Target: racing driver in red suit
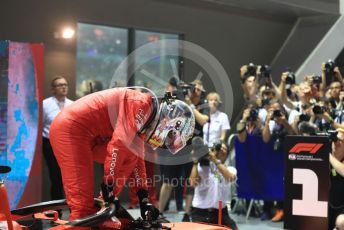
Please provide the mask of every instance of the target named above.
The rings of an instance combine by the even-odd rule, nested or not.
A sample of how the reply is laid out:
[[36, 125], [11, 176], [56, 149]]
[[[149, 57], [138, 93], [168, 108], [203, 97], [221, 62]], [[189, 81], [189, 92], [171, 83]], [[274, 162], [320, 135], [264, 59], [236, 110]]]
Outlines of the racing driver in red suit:
[[94, 214], [97, 210], [94, 205], [93, 160], [104, 164], [104, 171], [103, 182], [114, 196], [118, 196], [128, 177], [133, 171], [136, 182], [135, 187], [140, 202], [141, 216], [146, 210], [144, 205], [148, 198], [144, 159], [144, 145], [148, 144], [155, 148], [160, 147], [169, 149], [171, 153], [176, 153], [186, 145], [186, 141], [192, 136], [194, 127], [195, 119], [191, 109], [182, 101], [166, 98], [159, 103], [155, 95], [148, 90], [144, 93], [128, 88], [113, 88], [88, 95], [76, 101], [71, 105], [60, 112], [51, 125], [50, 134], [51, 143], [62, 174], [63, 184], [68, 204], [71, 210], [70, 220], [81, 218]]

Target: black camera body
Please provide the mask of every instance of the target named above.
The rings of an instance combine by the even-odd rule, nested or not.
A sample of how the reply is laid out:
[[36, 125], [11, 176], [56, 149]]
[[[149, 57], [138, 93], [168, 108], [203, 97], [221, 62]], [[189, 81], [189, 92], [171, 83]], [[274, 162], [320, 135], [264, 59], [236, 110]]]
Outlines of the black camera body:
[[216, 141], [215, 143], [214, 141], [212, 148], [210, 148], [214, 151], [220, 151], [222, 147], [222, 142], [220, 141]]
[[262, 67], [261, 65], [260, 72], [261, 76], [264, 78], [269, 78], [271, 73], [271, 69], [269, 65], [263, 65]]
[[319, 115], [323, 114], [325, 112], [325, 108], [323, 106], [315, 105], [314, 105], [313, 109], [312, 109], [314, 114]]
[[188, 95], [189, 92], [194, 92], [195, 90], [195, 84], [188, 84], [182, 81], [181, 81], [178, 86], [182, 91], [184, 95]]
[[[195, 93], [196, 85], [195, 83], [186, 83], [182, 81], [181, 80], [177, 87], [177, 91], [175, 92], [174, 93], [177, 98], [177, 99], [182, 100], [184, 101], [187, 95], [188, 96], [190, 94]], [[200, 97], [200, 101], [205, 101], [206, 93], [206, 91], [202, 91]]]
[[277, 109], [273, 111], [272, 119], [278, 118], [282, 116], [283, 115], [281, 111], [282, 110]]
[[257, 66], [255, 64], [251, 63], [250, 62], [247, 66], [247, 69], [244, 75], [245, 75], [245, 77], [253, 76], [257, 76], [256, 75]]
[[[200, 166], [208, 166], [210, 165], [209, 154], [208, 152], [207, 154], [206, 154], [199, 159]], [[217, 151], [217, 152], [221, 150], [222, 146], [222, 142], [221, 141], [217, 141], [215, 142], [214, 142], [212, 147], [211, 148], [212, 151]]]
[[291, 72], [289, 72], [286, 78], [286, 84], [291, 85], [292, 85], [296, 83], [296, 79], [295, 81], [296, 78], [295, 73]]
[[320, 85], [322, 82], [322, 77], [318, 75], [313, 75], [312, 78], [313, 84]]
[[252, 108], [251, 108], [248, 119], [250, 121], [256, 121], [258, 117], [258, 111], [256, 109]]
[[306, 122], [310, 121], [310, 116], [306, 114], [300, 114], [299, 117], [299, 122], [304, 122], [302, 121]]
[[333, 60], [328, 60], [325, 64], [325, 72], [328, 73], [333, 73], [336, 66], [336, 65]]

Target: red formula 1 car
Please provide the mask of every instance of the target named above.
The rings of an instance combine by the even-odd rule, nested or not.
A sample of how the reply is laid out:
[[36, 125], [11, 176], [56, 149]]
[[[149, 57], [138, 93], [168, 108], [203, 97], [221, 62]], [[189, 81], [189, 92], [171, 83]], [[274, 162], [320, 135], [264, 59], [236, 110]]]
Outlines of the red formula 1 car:
[[[72, 230], [85, 230], [96, 229], [119, 230], [161, 230], [165, 229], [178, 230], [192, 229], [197, 230], [228, 230], [229, 228], [221, 226], [198, 223], [183, 222], [171, 223], [162, 223], [167, 221], [165, 220], [152, 220], [150, 217], [150, 213], [148, 213], [145, 219], [140, 218], [135, 219], [121, 206], [117, 209], [113, 203], [105, 203], [103, 200], [95, 199], [95, 205], [100, 209], [96, 214], [72, 221], [68, 221], [59, 219], [59, 214], [57, 210], [67, 210], [68, 206], [65, 199], [47, 202], [43, 202], [14, 210], [10, 210], [6, 189], [3, 181], [0, 179], [0, 229], [19, 230], [44, 229], [57, 230], [67, 229]], [[5, 173], [11, 169], [5, 166], [0, 166], [0, 173]]]

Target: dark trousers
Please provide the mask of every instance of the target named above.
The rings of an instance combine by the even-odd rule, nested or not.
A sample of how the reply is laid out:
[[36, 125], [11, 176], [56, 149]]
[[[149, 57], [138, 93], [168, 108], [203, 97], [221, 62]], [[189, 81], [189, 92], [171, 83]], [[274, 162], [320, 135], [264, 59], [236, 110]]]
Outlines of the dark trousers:
[[[218, 209], [206, 209], [194, 208], [193, 206], [191, 213], [192, 222], [201, 222], [214, 224], [218, 224]], [[227, 226], [234, 230], [238, 229], [236, 224], [234, 220], [229, 216], [228, 209], [223, 207], [222, 212], [222, 225]]]
[[52, 201], [53, 200], [64, 199], [64, 193], [61, 174], [59, 165], [58, 164], [56, 159], [51, 145], [49, 139], [43, 137], [43, 155], [48, 168], [48, 171], [51, 184], [50, 193]]

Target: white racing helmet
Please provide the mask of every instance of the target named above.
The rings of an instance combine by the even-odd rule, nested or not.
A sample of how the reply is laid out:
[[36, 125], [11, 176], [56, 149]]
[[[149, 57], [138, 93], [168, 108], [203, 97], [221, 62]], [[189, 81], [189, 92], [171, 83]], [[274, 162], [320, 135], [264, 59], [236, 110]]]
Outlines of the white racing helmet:
[[179, 151], [186, 146], [187, 142], [192, 136], [194, 132], [195, 122], [195, 118], [191, 108], [184, 102], [179, 100], [172, 100], [168, 101], [164, 100], [160, 105], [159, 111], [154, 120], [151, 124], [146, 133], [146, 137], [145, 141], [149, 144], [154, 148], [167, 148], [172, 154], [176, 154]]

